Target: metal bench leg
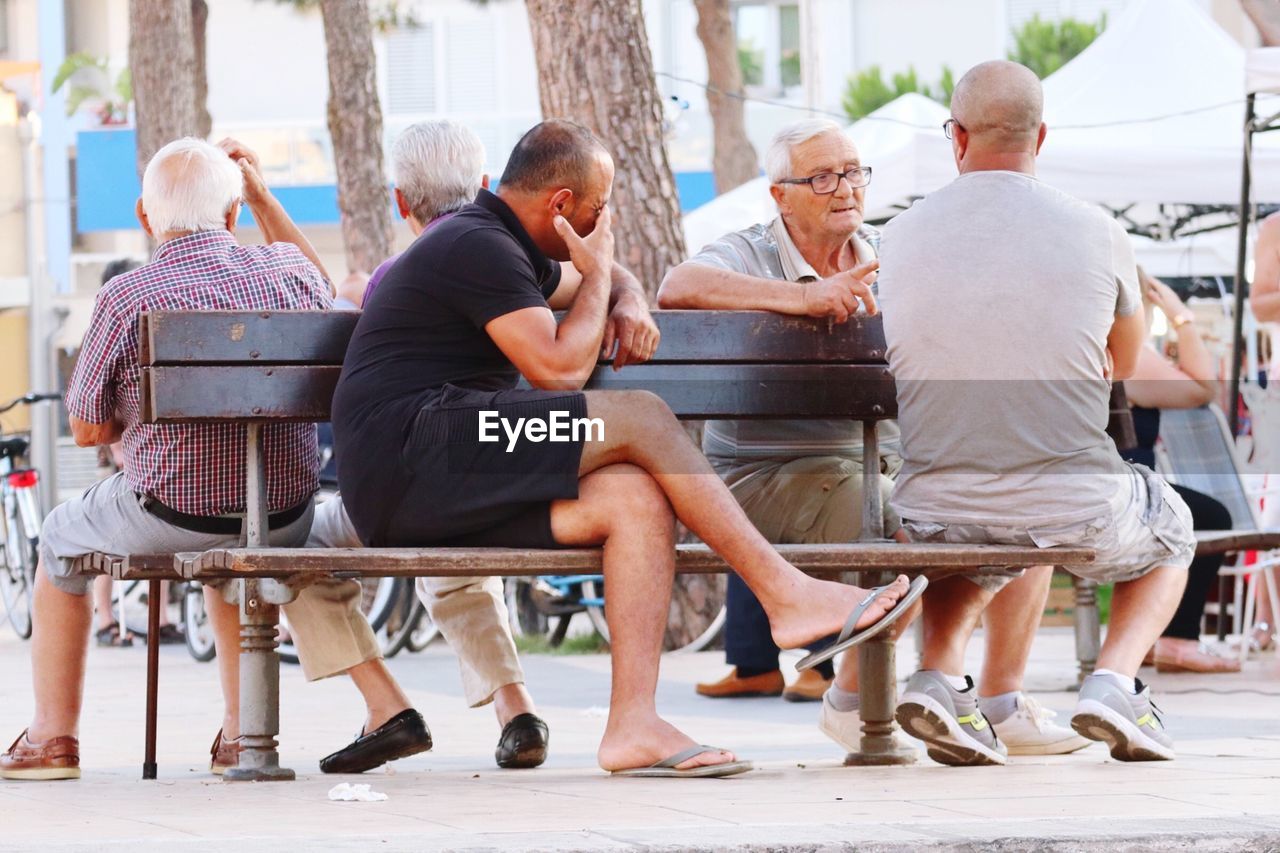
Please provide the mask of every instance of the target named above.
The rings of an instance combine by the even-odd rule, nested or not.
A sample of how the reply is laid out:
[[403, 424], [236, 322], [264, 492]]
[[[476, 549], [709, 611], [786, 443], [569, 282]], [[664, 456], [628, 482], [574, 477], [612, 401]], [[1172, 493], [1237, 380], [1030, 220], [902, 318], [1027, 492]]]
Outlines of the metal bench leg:
[[157, 723], [160, 609], [164, 605], [161, 601], [161, 580], [150, 580], [148, 591], [148, 622], [146, 682], [145, 744], [142, 779], [153, 780], [157, 778], [156, 746], [157, 742]]
[[1095, 582], [1073, 576], [1075, 591], [1074, 626], [1076, 647], [1079, 669], [1079, 679], [1081, 683], [1095, 669], [1100, 647], [1100, 625]]
[[246, 579], [240, 581], [241, 645], [239, 668], [241, 748], [238, 765], [227, 770], [222, 777], [227, 781], [290, 781], [296, 778], [294, 771], [279, 766], [278, 744], [279, 722], [279, 661], [276, 638], [279, 607], [269, 601], [268, 581]]
[[882, 634], [858, 646], [860, 711], [862, 725], [861, 750], [847, 755], [844, 762], [845, 766], [874, 765], [898, 765], [915, 763], [915, 750], [899, 748], [893, 736], [897, 695], [896, 688], [895, 641]]

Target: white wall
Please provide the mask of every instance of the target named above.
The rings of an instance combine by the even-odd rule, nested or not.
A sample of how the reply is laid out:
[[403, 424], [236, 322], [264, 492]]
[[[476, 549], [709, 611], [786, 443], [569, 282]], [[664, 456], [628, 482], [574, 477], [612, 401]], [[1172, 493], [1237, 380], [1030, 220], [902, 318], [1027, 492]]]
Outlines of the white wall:
[[888, 80], [892, 73], [906, 71], [912, 64], [924, 82], [935, 83], [945, 65], [949, 66], [958, 78], [969, 68], [983, 61], [1004, 57], [1006, 51], [1005, 0], [892, 0], [851, 0], [854, 11], [850, 44], [849, 73], [879, 64]]

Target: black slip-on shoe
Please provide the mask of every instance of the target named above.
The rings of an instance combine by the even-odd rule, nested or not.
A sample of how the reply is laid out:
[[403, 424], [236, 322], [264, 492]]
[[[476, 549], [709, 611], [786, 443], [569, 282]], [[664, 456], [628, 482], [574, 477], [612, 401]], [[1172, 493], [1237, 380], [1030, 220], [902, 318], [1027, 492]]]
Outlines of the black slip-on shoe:
[[549, 737], [548, 725], [539, 717], [530, 713], [523, 713], [515, 717], [503, 728], [495, 754], [495, 761], [501, 769], [528, 769], [540, 766], [546, 759]]
[[415, 709], [407, 709], [373, 731], [359, 736], [348, 746], [322, 759], [319, 766], [323, 773], [362, 773], [388, 762], [432, 749], [432, 738], [423, 717]]

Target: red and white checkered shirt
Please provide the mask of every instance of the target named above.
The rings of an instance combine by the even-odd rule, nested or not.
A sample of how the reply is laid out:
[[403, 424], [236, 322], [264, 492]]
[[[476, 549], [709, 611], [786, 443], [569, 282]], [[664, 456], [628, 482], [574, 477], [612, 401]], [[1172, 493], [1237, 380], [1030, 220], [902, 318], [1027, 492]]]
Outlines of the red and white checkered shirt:
[[[139, 314], [151, 310], [318, 310], [332, 307], [331, 289], [314, 265], [292, 244], [240, 246], [229, 231], [197, 232], [159, 245], [149, 264], [110, 280], [98, 293], [93, 313], [65, 398], [69, 414], [87, 423], [102, 424], [115, 417], [123, 424], [124, 472], [128, 485], [173, 509], [193, 515], [217, 515], [245, 511], [245, 428], [237, 424], [152, 425], [140, 423], [140, 379], [137, 325]], [[318, 454], [314, 424], [268, 425], [263, 432], [270, 512], [282, 511], [302, 503], [318, 489]]]

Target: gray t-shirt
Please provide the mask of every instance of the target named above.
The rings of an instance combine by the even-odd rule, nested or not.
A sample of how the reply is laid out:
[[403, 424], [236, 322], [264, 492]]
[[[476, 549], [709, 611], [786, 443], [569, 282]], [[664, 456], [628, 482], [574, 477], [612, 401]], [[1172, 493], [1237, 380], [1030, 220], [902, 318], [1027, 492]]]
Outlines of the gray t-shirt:
[[[862, 428], [860, 423], [848, 420], [746, 420], [732, 421], [707, 421], [703, 441], [703, 452], [714, 462], [822, 455], [844, 456], [861, 461], [862, 449]], [[782, 220], [780, 216], [772, 221], [730, 233], [703, 248], [688, 262], [755, 277], [798, 281], [815, 281], [820, 277], [795, 246]], [[863, 225], [852, 239], [858, 262], [873, 260], [880, 233]], [[897, 451], [897, 429], [891, 421], [882, 421], [877, 429], [881, 455]]]
[[1029, 527], [1090, 520], [1105, 515], [1117, 495], [1123, 464], [1106, 432], [1110, 386], [1104, 378], [1106, 340], [1117, 316], [1129, 316], [1141, 305], [1133, 250], [1123, 229], [1100, 210], [1019, 172], [986, 171], [967, 174], [918, 202], [887, 225], [882, 235], [879, 285], [890, 367], [896, 379], [903, 462], [890, 505], [906, 520], [946, 523], [959, 522]]

